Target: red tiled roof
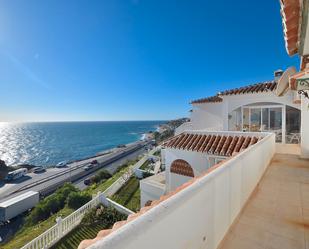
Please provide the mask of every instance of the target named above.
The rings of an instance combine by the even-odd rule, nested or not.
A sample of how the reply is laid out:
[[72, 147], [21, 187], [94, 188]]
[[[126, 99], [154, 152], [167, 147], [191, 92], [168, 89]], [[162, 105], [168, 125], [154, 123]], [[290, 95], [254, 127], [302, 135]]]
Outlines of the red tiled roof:
[[219, 96], [236, 95], [244, 94], [261, 93], [266, 92], [273, 91], [276, 89], [277, 83], [274, 81], [269, 81], [267, 82], [263, 82], [245, 86], [244, 87], [236, 88], [224, 91], [215, 96], [200, 99], [192, 101], [191, 104], [197, 104], [215, 102], [222, 102], [222, 98]]
[[280, 0], [283, 29], [287, 53], [290, 55], [294, 55], [298, 52], [299, 40], [300, 19], [301, 13], [300, 4], [300, 0]]
[[196, 100], [195, 100], [191, 102], [192, 104], [207, 103], [211, 103], [222, 102], [222, 98], [221, 98], [218, 96], [214, 96], [210, 97], [204, 98]]
[[260, 93], [264, 92], [273, 91], [276, 89], [277, 83], [274, 81], [268, 81], [270, 82], [266, 82], [258, 83], [242, 87], [224, 91], [219, 95], [232, 95], [243, 94], [256, 93]]
[[163, 146], [170, 148], [201, 152], [204, 153], [223, 156], [232, 156], [234, 152], [239, 152], [258, 142], [259, 138], [255, 136], [245, 135], [227, 135], [205, 134], [182, 133], [170, 139], [163, 144]]

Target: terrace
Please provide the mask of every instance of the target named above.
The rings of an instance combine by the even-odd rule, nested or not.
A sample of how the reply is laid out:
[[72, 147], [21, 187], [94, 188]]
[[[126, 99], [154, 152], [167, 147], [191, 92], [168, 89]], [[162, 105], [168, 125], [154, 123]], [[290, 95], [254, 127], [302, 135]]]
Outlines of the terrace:
[[246, 248], [269, 249], [267, 248], [298, 249], [304, 249], [309, 247], [309, 230], [308, 226], [309, 218], [309, 172], [308, 161], [300, 159], [295, 155], [290, 155], [276, 154], [266, 172], [245, 206], [239, 217], [225, 237], [220, 249], [230, 249], [235, 248], [239, 249]]

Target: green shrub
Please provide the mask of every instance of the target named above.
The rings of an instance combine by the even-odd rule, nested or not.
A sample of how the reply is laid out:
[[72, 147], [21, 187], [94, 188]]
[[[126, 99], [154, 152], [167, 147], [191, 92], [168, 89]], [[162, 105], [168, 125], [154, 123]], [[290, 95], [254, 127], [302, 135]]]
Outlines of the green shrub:
[[109, 177], [113, 177], [112, 176], [108, 171], [103, 169], [104, 170], [100, 170], [97, 174], [90, 178], [91, 180], [91, 184], [98, 183], [100, 183], [105, 180], [111, 178]]
[[88, 194], [83, 193], [79, 192], [73, 192], [68, 195], [67, 202], [68, 207], [73, 209], [77, 209], [85, 204], [91, 200], [91, 196]]
[[47, 219], [50, 215], [54, 214], [64, 207], [67, 199], [70, 194], [79, 192], [78, 191], [78, 189], [71, 184], [69, 183], [65, 183], [62, 187], [58, 189], [55, 193], [47, 197], [38, 203], [35, 208], [34, 208], [26, 219], [26, 224], [31, 225], [32, 225], [40, 221]]
[[121, 220], [125, 220], [127, 217], [127, 215], [119, 213], [117, 210], [112, 207], [105, 207], [101, 204], [97, 207], [92, 209], [88, 212], [86, 213], [81, 222], [81, 225], [94, 225], [99, 223], [105, 227], [105, 229], [109, 228], [116, 222]]
[[107, 179], [113, 176], [108, 172], [109, 171], [102, 169], [104, 170], [100, 170], [97, 175], [102, 179]]

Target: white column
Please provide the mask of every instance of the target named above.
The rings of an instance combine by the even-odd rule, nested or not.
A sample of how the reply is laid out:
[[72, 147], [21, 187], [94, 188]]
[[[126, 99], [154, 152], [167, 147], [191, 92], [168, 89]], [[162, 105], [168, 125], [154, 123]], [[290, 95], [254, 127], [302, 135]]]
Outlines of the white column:
[[61, 217], [57, 217], [56, 220], [57, 225], [58, 229], [58, 238], [61, 238], [62, 236], [62, 218]]
[[282, 143], [285, 144], [286, 140], [285, 142], [286, 138], [286, 105], [284, 105], [282, 109]]
[[[301, 157], [305, 158], [309, 158], [309, 99], [305, 98], [302, 94], [301, 99]], [[306, 92], [309, 94], [309, 91]]]

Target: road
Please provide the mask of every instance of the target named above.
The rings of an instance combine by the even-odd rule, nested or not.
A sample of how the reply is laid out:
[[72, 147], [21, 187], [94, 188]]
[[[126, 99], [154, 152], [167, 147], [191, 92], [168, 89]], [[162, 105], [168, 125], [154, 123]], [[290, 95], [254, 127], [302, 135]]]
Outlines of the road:
[[[83, 189], [87, 186], [83, 185], [83, 180], [88, 177], [95, 174], [97, 170], [103, 168], [112, 173], [121, 165], [125, 163], [126, 161], [134, 159], [145, 152], [145, 147], [151, 142], [147, 141], [140, 141], [128, 145], [124, 148], [113, 149], [111, 153], [97, 156], [83, 160], [70, 163], [64, 168], [50, 168], [46, 170], [46, 172], [39, 174], [29, 173], [24, 177], [14, 182], [5, 184], [0, 181], [0, 201], [8, 199], [27, 191], [31, 190], [40, 192], [42, 194], [47, 194], [51, 192], [68, 181], [72, 181], [78, 188]], [[93, 160], [97, 160], [99, 164], [89, 171], [86, 171], [82, 168]]]

